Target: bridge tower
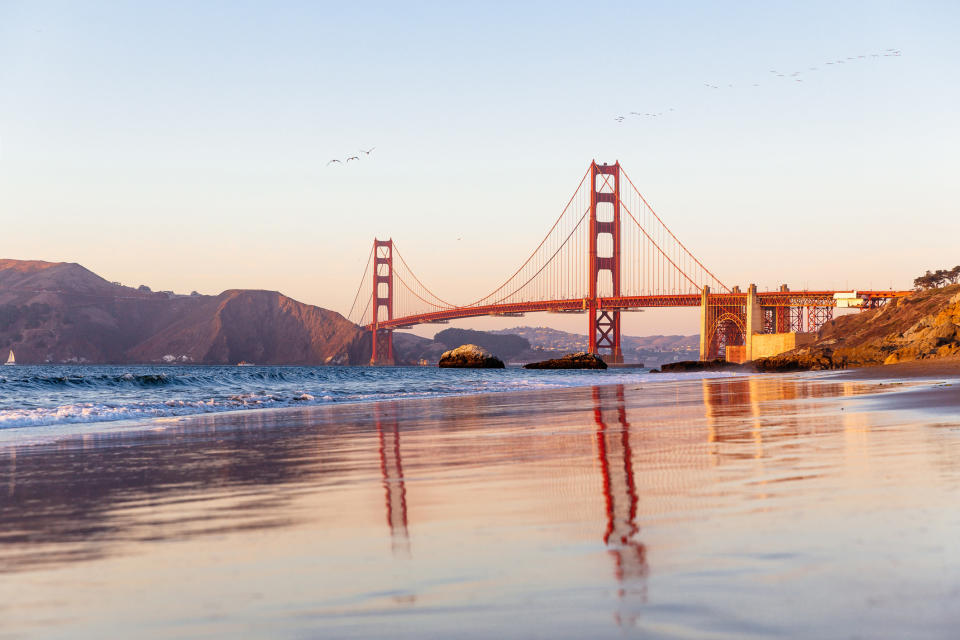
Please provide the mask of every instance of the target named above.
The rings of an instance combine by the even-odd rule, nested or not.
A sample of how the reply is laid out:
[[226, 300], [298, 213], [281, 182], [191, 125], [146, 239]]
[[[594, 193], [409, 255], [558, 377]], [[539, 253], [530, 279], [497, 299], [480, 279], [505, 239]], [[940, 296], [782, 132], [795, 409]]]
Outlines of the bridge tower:
[[[620, 310], [603, 309], [602, 300], [598, 296], [598, 279], [602, 272], [610, 272], [612, 283], [612, 296], [620, 297], [620, 166], [618, 162], [613, 165], [601, 164], [592, 161], [590, 169], [590, 189], [591, 193], [589, 231], [589, 313], [588, 322], [589, 352], [603, 355], [607, 362], [622, 363]], [[601, 234], [610, 234], [612, 250], [611, 255], [599, 256], [598, 245]]]
[[374, 239], [374, 260], [372, 298], [372, 329], [371, 340], [372, 348], [370, 365], [391, 365], [395, 364], [392, 340], [392, 329], [382, 329], [378, 326], [381, 319], [381, 309], [386, 309], [386, 320], [393, 320], [393, 247], [392, 238], [385, 241]]

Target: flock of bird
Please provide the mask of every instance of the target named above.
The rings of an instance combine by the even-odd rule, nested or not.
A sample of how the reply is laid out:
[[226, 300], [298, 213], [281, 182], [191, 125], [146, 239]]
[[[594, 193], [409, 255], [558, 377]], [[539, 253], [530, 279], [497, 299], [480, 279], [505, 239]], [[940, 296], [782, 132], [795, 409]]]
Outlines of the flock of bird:
[[[902, 53], [900, 49], [894, 48], [888, 48], [881, 52], [848, 57], [824, 62], [823, 65], [838, 65], [851, 63], [867, 59], [878, 59], [882, 57], [900, 57]], [[802, 75], [820, 71], [821, 67], [811, 66], [804, 71], [782, 72], [775, 70], [768, 71], [776, 78], [782, 78], [786, 80], [792, 80], [798, 83], [804, 82]], [[676, 110], [671, 107], [665, 112], [640, 112], [632, 111], [628, 115], [645, 118], [654, 118], [661, 117], [668, 113]], [[704, 82], [704, 86], [717, 91], [724, 88], [733, 89], [737, 86], [733, 84], [727, 84], [725, 88], [715, 84]], [[623, 123], [629, 116], [618, 115], [613, 119], [618, 123]], [[762, 83], [751, 83], [751, 87], [761, 87]], [[774, 82], [782, 82], [782, 80], [774, 80]]]
[[[329, 166], [336, 163], [339, 164], [346, 164], [353, 160], [360, 161], [360, 156], [353, 155], [349, 157], [342, 161], [339, 159], [332, 159], [326, 164]], [[372, 147], [368, 150], [361, 149], [358, 151], [368, 157], [375, 148], [376, 147]]]

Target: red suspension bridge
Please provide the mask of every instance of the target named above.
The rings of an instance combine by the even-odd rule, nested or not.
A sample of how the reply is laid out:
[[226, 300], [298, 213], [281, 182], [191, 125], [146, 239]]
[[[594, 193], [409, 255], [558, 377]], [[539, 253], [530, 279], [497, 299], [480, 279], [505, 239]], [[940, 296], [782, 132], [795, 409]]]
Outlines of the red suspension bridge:
[[623, 361], [621, 346], [621, 314], [653, 307], [701, 307], [701, 360], [730, 354], [726, 347], [741, 347], [740, 359], [750, 359], [753, 334], [812, 333], [833, 317], [835, 306], [874, 308], [909, 291], [790, 291], [785, 285], [775, 292], [758, 292], [752, 284], [747, 291], [725, 285], [672, 232], [651, 207], [618, 162], [612, 165], [591, 163], [572, 196], [540, 244], [510, 277], [487, 295], [466, 304], [451, 303], [434, 294], [412, 271], [392, 240], [375, 240], [348, 318], [372, 333], [372, 364], [394, 364], [392, 331], [424, 323], [444, 323], [454, 319], [484, 316], [518, 316], [530, 312], [586, 313], [589, 350], [614, 363]]

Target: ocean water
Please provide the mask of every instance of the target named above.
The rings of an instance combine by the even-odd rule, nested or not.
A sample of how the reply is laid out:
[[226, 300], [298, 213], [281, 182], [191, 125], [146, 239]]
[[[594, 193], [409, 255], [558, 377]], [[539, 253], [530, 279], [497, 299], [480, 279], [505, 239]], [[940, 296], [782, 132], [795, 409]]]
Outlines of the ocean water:
[[[232, 411], [443, 396], [623, 383], [628, 384], [652, 377], [647, 370], [626, 369], [599, 371], [528, 371], [517, 367], [504, 370], [462, 370], [427, 367], [384, 367], [188, 366], [0, 366], [0, 429], [125, 421]], [[690, 377], [690, 374], [656, 376], [662, 380]]]

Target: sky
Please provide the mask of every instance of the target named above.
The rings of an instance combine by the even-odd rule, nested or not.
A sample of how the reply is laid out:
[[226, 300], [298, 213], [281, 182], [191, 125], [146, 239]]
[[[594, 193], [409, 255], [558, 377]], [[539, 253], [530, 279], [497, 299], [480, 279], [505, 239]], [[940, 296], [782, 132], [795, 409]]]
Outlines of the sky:
[[[422, 281], [444, 299], [466, 302], [488, 293], [525, 260], [556, 219], [592, 159], [621, 163], [643, 194], [686, 246], [728, 285], [804, 288], [909, 288], [916, 274], [960, 264], [960, 126], [957, 121], [960, 5], [952, 2], [565, 3], [59, 2], [0, 0], [0, 257], [77, 262], [112, 281], [180, 292], [218, 293], [227, 288], [264, 288], [344, 313], [349, 310], [374, 237], [391, 237]], [[629, 314], [624, 324], [626, 334], [695, 333], [695, 309]], [[460, 321], [457, 326], [488, 328], [532, 323], [583, 331], [583, 317], [538, 316]], [[326, 164], [372, 147], [374, 152], [347, 166]], [[667, 112], [663, 117], [614, 119], [631, 111]], [[769, 72], [803, 70], [800, 83]], [[828, 68], [824, 61], [868, 56]], [[902, 55], [870, 57], [892, 48]]]

